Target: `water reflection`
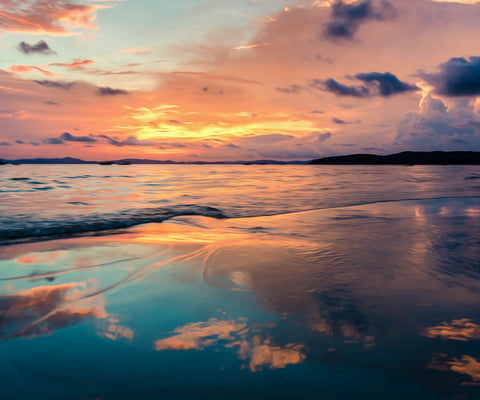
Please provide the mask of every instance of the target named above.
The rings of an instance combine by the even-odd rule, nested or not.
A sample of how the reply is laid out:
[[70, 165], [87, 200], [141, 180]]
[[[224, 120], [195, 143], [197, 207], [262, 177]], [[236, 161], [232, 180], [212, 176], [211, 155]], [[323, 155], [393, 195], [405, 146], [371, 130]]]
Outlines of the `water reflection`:
[[462, 386], [476, 386], [480, 385], [480, 362], [472, 356], [464, 355], [458, 358], [454, 357], [449, 357], [446, 355], [441, 353], [439, 354], [434, 354], [428, 365], [430, 369], [440, 371], [445, 373], [451, 371], [457, 374], [460, 374], [464, 376], [455, 376], [454, 379]]
[[87, 282], [73, 283], [51, 286], [41, 286], [0, 297], [0, 333], [3, 338], [13, 338], [21, 336], [32, 337], [51, 334], [60, 328], [78, 324], [84, 319], [91, 317], [96, 318], [106, 318], [107, 315], [104, 308], [104, 301], [101, 297], [96, 299], [84, 298], [92, 290], [88, 288]]
[[[177, 374], [212, 386], [219, 373], [231, 384], [258, 384], [260, 377], [276, 384], [281, 380], [275, 370], [293, 379], [292, 384], [321, 392], [324, 387], [332, 389], [341, 378], [349, 380], [357, 390], [381, 386], [386, 394], [391, 387], [404, 398], [435, 398], [445, 394], [470, 396], [469, 387], [480, 381], [480, 324], [480, 273], [477, 262], [480, 258], [479, 199], [459, 199], [376, 204], [256, 218], [215, 220], [204, 217], [179, 217], [167, 223], [138, 227], [120, 235], [66, 240], [61, 247], [58, 242], [30, 245], [30, 252], [8, 249], [0, 263], [0, 288], [5, 292], [0, 297], [0, 333], [4, 339], [53, 335], [65, 338], [74, 337], [77, 344], [72, 351], [80, 353], [84, 338], [73, 330], [59, 329], [95, 322], [90, 329], [101, 343], [91, 346], [117, 346], [114, 351], [139, 364], [139, 374], [151, 376], [157, 385], [166, 385], [164, 377]], [[55, 277], [55, 284], [44, 286], [46, 277]], [[81, 257], [88, 254], [88, 263]]]
[[253, 373], [267, 366], [271, 369], [281, 369], [290, 364], [297, 364], [303, 362], [306, 357], [304, 352], [306, 345], [291, 343], [284, 346], [274, 346], [269, 339], [262, 340], [260, 336], [256, 335], [249, 339], [250, 330], [248, 326], [248, 319], [241, 318], [236, 321], [211, 319], [205, 323], [200, 322], [188, 324], [173, 330], [176, 335], [163, 339], [158, 340], [154, 343], [156, 351], [171, 350], [202, 350], [206, 347], [220, 344], [227, 348], [237, 348], [238, 359], [249, 360], [248, 366]]
[[237, 334], [247, 326], [246, 322], [232, 320], [224, 321], [220, 321], [216, 319], [211, 319], [205, 323], [200, 322], [188, 324], [174, 330], [175, 335], [168, 338], [162, 339], [155, 341], [155, 348], [157, 351], [168, 350], [201, 350], [208, 346], [215, 345], [220, 340], [233, 341], [235, 337], [231, 334]]
[[480, 339], [480, 325], [474, 323], [468, 319], [462, 319], [458, 320], [454, 320], [449, 323], [445, 322], [437, 326], [435, 326], [425, 329], [423, 335], [432, 338], [438, 338], [452, 340], [463, 341], [467, 341], [473, 339]]
[[472, 357], [468, 356], [463, 356], [459, 359], [454, 359], [448, 363], [451, 370], [461, 374], [467, 375], [471, 378], [476, 382], [480, 381], [480, 362]]

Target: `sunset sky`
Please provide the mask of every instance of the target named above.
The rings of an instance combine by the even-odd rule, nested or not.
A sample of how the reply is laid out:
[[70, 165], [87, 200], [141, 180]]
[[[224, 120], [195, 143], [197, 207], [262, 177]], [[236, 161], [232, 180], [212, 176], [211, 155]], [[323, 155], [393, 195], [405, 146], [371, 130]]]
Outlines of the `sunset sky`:
[[357, 1], [289, 0], [0, 0], [0, 159], [71, 156], [88, 160], [116, 159], [129, 157], [184, 161], [277, 159], [282, 160], [302, 160], [337, 154], [368, 153], [386, 154], [406, 150], [480, 150], [480, 2], [472, 0], [361, 0]]

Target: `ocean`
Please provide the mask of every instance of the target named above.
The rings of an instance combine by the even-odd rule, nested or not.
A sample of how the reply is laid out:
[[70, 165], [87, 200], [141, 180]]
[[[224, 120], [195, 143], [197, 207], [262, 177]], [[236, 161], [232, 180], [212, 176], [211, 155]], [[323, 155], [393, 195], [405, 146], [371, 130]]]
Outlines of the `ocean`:
[[103, 399], [226, 398], [427, 399], [480, 398], [480, 166], [167, 165], [5, 165], [0, 167], [0, 374], [3, 399]]

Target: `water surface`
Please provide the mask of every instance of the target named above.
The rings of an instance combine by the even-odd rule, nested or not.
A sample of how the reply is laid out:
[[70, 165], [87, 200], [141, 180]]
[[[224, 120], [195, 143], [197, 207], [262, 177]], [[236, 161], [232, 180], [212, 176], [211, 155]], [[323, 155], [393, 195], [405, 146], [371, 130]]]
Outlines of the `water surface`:
[[[0, 339], [2, 399], [83, 399], [234, 398], [356, 398], [429, 399], [478, 398], [480, 379], [480, 193], [477, 183], [478, 167], [319, 167], [210, 166], [201, 171], [185, 167], [161, 169], [151, 166], [109, 170], [134, 177], [99, 178], [100, 166], [78, 166], [85, 178], [69, 178], [70, 187], [32, 192], [8, 192], [8, 204], [2, 203], [4, 222], [14, 213], [20, 226], [65, 226], [61, 214], [70, 215], [68, 222], [81, 225], [82, 221], [149, 216], [162, 219], [113, 231], [102, 229], [77, 236], [32, 234], [16, 245], [7, 237], [0, 248]], [[21, 174], [2, 175], [2, 181], [26, 191], [24, 180], [9, 180], [24, 174], [35, 180], [32, 167], [22, 166]], [[62, 166], [45, 166], [50, 173], [47, 184], [65, 174]], [[153, 182], [166, 185], [167, 189], [145, 189]], [[160, 209], [153, 210], [163, 200], [172, 214]], [[110, 187], [110, 201], [103, 191]]]

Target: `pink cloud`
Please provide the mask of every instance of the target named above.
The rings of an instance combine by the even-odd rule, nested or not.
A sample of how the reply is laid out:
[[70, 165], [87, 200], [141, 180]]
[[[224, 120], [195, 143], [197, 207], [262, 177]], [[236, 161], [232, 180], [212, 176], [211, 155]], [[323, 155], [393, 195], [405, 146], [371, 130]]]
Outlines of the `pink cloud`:
[[9, 67], [9, 70], [16, 73], [26, 73], [34, 71], [37, 71], [46, 76], [53, 76], [55, 75], [51, 72], [47, 70], [40, 67], [35, 66], [21, 65], [13, 65]]
[[88, 59], [81, 60], [79, 59], [75, 59], [73, 62], [69, 63], [53, 63], [48, 65], [54, 66], [58, 66], [72, 68], [79, 68], [83, 67], [87, 65], [90, 65], [95, 63], [95, 61]]
[[110, 7], [112, 6], [88, 5], [82, 5], [66, 0], [9, 0], [0, 2], [0, 29], [5, 31], [32, 34], [39, 34], [39, 33], [64, 36], [72, 34], [71, 29], [80, 28], [84, 28], [93, 29], [97, 27], [94, 23], [96, 10]]

